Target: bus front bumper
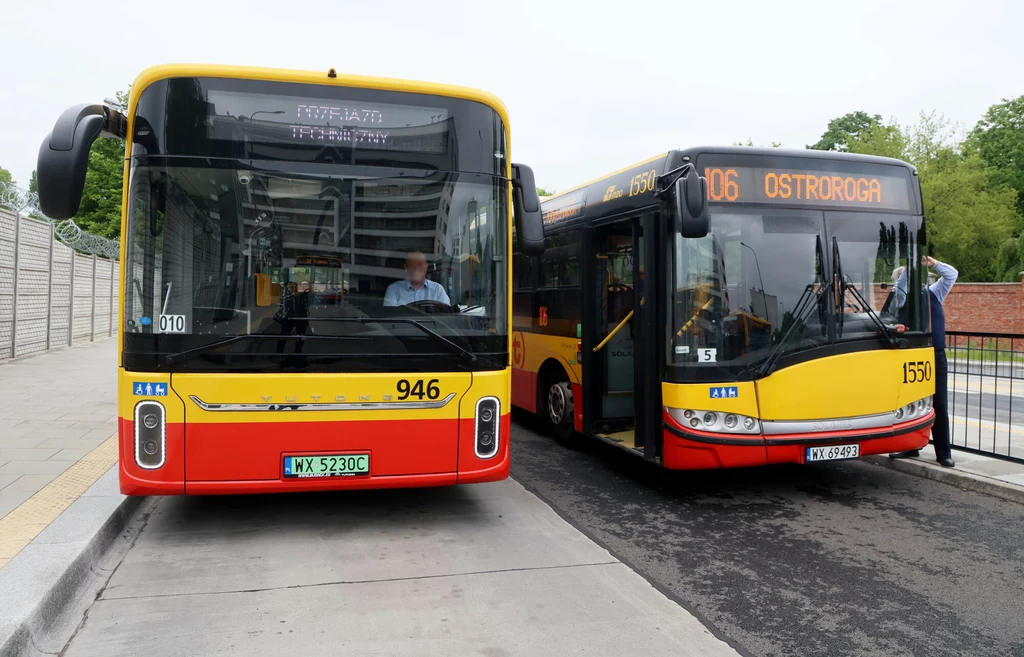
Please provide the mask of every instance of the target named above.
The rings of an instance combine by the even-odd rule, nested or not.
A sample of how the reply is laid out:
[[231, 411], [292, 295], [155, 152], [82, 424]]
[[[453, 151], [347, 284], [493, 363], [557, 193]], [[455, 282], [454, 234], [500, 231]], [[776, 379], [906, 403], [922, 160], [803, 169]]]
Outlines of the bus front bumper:
[[919, 449], [927, 445], [934, 418], [934, 411], [914, 420], [871, 431], [843, 431], [828, 433], [789, 434], [765, 436], [710, 433], [681, 427], [667, 412], [663, 417], [663, 466], [669, 469], [690, 470], [748, 467], [787, 463], [800, 464], [808, 463], [809, 448], [849, 445], [858, 445], [858, 457]]

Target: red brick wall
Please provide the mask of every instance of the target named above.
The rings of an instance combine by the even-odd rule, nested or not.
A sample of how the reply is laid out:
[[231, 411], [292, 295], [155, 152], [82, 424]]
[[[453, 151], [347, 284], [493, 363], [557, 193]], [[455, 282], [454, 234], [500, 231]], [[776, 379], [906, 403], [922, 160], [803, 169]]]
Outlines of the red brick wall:
[[[962, 331], [1024, 334], [1024, 281], [1020, 283], [956, 283], [945, 300], [944, 305], [947, 331]], [[875, 284], [872, 302], [877, 311], [887, 298], [890, 286], [886, 290]]]

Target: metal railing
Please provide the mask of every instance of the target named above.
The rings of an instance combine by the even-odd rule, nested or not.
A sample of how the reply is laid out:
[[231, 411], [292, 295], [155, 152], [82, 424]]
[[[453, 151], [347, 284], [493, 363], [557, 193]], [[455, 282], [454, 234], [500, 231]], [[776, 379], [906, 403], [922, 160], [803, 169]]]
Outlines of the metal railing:
[[948, 365], [948, 398], [952, 447], [956, 449], [1012, 461], [1024, 464], [1024, 335], [953, 331], [948, 331], [946, 340]]

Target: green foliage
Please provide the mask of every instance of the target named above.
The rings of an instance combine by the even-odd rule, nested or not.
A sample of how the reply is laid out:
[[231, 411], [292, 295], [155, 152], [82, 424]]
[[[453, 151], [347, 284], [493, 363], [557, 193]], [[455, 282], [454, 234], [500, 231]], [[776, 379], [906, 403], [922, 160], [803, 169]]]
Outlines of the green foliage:
[[98, 138], [92, 145], [81, 204], [74, 221], [83, 229], [100, 236], [114, 239], [118, 238], [120, 233], [125, 145], [121, 139]]
[[1004, 274], [1011, 249], [1007, 244], [1021, 220], [1015, 204], [1016, 194], [1013, 189], [998, 182], [998, 171], [975, 152], [965, 148], [956, 126], [934, 114], [922, 114], [917, 123], [907, 126], [877, 124], [848, 142], [849, 152], [892, 157], [909, 162], [917, 168], [920, 177], [927, 231], [929, 252], [940, 260], [947, 261], [957, 267], [963, 281], [991, 281]]
[[31, 193], [38, 193], [38, 186], [37, 173], [34, 169], [31, 174], [28, 191]]
[[[99, 236], [115, 239], [119, 238], [121, 223], [121, 208], [125, 151], [125, 142], [119, 139], [101, 138], [96, 139], [91, 148], [82, 200], [75, 222], [83, 229]], [[128, 92], [118, 92], [115, 97], [122, 108], [127, 108]]]
[[808, 149], [846, 152], [848, 147], [850, 140], [861, 137], [882, 123], [881, 115], [869, 115], [862, 111], [855, 111], [830, 121], [825, 132], [816, 144], [807, 146]]
[[1024, 214], [1024, 95], [1011, 100], [1004, 99], [1002, 103], [992, 105], [970, 134], [968, 141], [968, 147], [977, 152], [985, 162], [996, 169], [995, 182], [1006, 185], [1016, 190], [1018, 211]]
[[[739, 141], [733, 142], [732, 146], [747, 147], [755, 147], [755, 145], [751, 139], [747, 138], [746, 142]], [[781, 143], [773, 141], [769, 143], [771, 148], [781, 148]], [[763, 146], [756, 146], [761, 147]]]
[[0, 166], [0, 182], [3, 182], [13, 184], [12, 174], [7, 170]]
[[546, 190], [543, 188], [538, 187], [537, 189], [538, 195], [542, 197], [554, 195], [556, 192], [552, 190], [550, 191]]

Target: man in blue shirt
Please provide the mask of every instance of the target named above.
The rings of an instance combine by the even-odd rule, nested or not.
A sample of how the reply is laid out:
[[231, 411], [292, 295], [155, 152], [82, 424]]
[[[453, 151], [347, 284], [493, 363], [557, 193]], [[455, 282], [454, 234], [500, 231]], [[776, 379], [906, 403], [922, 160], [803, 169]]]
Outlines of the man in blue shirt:
[[404, 266], [407, 276], [406, 280], [397, 281], [389, 285], [385, 292], [383, 306], [392, 307], [406, 305], [420, 301], [434, 301], [447, 305], [451, 305], [449, 297], [441, 285], [426, 278], [428, 266], [426, 257], [419, 249], [408, 252]]
[[[931, 316], [932, 340], [935, 353], [936, 387], [934, 399], [935, 420], [932, 430], [932, 437], [937, 460], [943, 467], [955, 467], [951, 454], [948, 410], [947, 406], [948, 366], [945, 350], [945, 324], [943, 303], [958, 277], [958, 271], [953, 267], [927, 256], [922, 259], [922, 264], [935, 270], [941, 278], [928, 287]], [[905, 268], [899, 267], [893, 274], [897, 307], [901, 307], [906, 299], [907, 289], [907, 277]], [[889, 455], [893, 458], [905, 458], [919, 455], [919, 449]]]

